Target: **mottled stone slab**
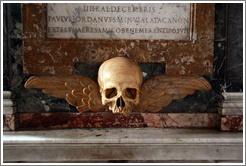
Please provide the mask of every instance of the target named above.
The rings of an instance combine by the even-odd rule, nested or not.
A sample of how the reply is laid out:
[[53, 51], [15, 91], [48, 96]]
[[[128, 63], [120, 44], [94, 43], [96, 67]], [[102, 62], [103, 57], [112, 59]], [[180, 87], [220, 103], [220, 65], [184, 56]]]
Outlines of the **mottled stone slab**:
[[187, 3], [112, 3], [61, 3], [59, 4], [55, 3], [47, 4], [47, 32], [48, 38], [62, 38], [101, 39], [139, 39], [150, 40], [154, 39], [175, 40], [189, 40], [191, 32], [191, 5]]
[[10, 114], [8, 115], [3, 115], [3, 130], [6, 131], [12, 131], [16, 130], [17, 126], [17, 119], [16, 114]]
[[45, 162], [53, 161], [66, 162], [77, 162], [101, 160], [175, 160], [183, 161], [192, 160], [243, 160], [243, 133], [237, 132], [222, 132], [215, 130], [163, 129], [110, 129], [107, 128], [103, 129], [83, 129], [61, 130], [26, 131], [10, 132], [5, 132], [3, 135], [3, 158], [4, 162], [17, 162], [15, 161], [38, 162], [40, 161]]
[[221, 117], [221, 130], [224, 131], [243, 131], [243, 116], [235, 116], [229, 115], [227, 116]]
[[20, 128], [27, 129], [49, 129], [72, 128], [96, 128], [115, 127], [140, 128], [144, 127], [167, 128], [216, 128], [219, 124], [219, 114], [209, 113], [154, 113], [135, 113], [128, 116], [121, 115], [117, 114], [105, 113], [34, 113], [30, 114], [24, 113], [19, 114]]

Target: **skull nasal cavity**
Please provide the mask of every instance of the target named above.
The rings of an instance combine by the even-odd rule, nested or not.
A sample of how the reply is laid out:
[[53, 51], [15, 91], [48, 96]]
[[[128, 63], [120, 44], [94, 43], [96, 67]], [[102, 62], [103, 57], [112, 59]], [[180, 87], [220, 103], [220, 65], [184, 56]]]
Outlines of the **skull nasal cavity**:
[[119, 97], [117, 100], [117, 107], [124, 107], [125, 105], [125, 103], [123, 99], [121, 98], [123, 97]]

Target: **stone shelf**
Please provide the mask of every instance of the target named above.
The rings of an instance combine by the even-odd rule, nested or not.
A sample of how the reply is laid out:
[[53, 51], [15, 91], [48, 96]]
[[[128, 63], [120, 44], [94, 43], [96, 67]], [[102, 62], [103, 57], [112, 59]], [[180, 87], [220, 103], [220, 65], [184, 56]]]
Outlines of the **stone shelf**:
[[3, 161], [6, 162], [86, 162], [116, 160], [127, 160], [142, 161], [147, 160], [158, 161], [215, 161], [225, 162], [229, 160], [234, 162], [243, 160], [243, 132], [223, 132], [215, 130], [201, 129], [155, 129], [151, 128], [145, 129], [138, 129], [140, 128], [130, 129], [121, 128], [115, 129], [106, 129], [82, 129], [60, 130], [19, 131], [5, 132], [3, 134]]

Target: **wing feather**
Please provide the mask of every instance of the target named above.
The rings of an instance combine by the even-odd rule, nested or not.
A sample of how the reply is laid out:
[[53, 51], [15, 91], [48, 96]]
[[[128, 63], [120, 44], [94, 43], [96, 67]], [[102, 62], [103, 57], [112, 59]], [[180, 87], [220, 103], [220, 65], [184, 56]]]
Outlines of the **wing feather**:
[[202, 77], [195, 76], [193, 77], [180, 77], [182, 76], [177, 77], [161, 75], [159, 76], [153, 77], [145, 82], [142, 86], [140, 93], [140, 100], [139, 104], [135, 107], [135, 110], [141, 112], [147, 110], [151, 112], [157, 112], [172, 102], [172, 100], [176, 100], [181, 99], [187, 96], [192, 94], [197, 90], [208, 90], [212, 89], [210, 84], [207, 80]]
[[25, 88], [41, 88], [43, 93], [48, 94], [55, 97], [61, 98], [65, 98], [69, 104], [70, 104], [74, 106], [81, 112], [85, 112], [90, 110], [98, 112], [103, 110], [106, 108], [102, 105], [101, 101], [101, 97], [98, 86], [94, 81], [87, 77], [76, 75], [58, 75], [54, 76], [46, 75], [44, 76], [33, 76], [28, 79], [25, 84]]
[[74, 97], [71, 93], [67, 93], [69, 94], [66, 94], [66, 99], [68, 103], [74, 106], [79, 105], [83, 104], [81, 103], [83, 102], [79, 103], [77, 102], [80, 100], [76, 99], [75, 95]]
[[89, 111], [89, 109], [87, 105], [81, 105], [76, 107], [79, 112], [85, 112]]
[[72, 90], [76, 90], [75, 89], [79, 91], [81, 91], [86, 87], [79, 85], [81, 84], [77, 84], [69, 82], [65, 82], [65, 86], [70, 89]]
[[73, 96], [78, 97], [82, 99], [83, 98], [88, 98], [88, 95], [83, 93], [83, 91], [73, 90], [71, 91], [73, 92], [71, 92]]

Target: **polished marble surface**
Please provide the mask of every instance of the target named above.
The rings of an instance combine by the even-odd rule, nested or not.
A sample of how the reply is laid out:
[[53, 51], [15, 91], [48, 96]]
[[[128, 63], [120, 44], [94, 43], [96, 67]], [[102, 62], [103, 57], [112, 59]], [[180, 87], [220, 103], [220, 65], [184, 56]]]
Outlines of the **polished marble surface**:
[[115, 129], [103, 128], [105, 129], [82, 129], [50, 130], [30, 131], [26, 131], [4, 132], [3, 136], [3, 140], [4, 144], [19, 143], [23, 144], [27, 143], [94, 143], [121, 143], [128, 144], [146, 144], [144, 143], [153, 144], [200, 144], [204, 143], [208, 144], [210, 143], [214, 144], [218, 143], [231, 144], [241, 144], [243, 140], [243, 132], [223, 132], [216, 130], [211, 130], [203, 129], [205, 130], [198, 129], [194, 130], [190, 129], [156, 129], [152, 128], [142, 129], [138, 128], [132, 129], [127, 129], [123, 128]]
[[217, 162], [215, 161], [225, 162], [229, 160], [239, 162], [243, 160], [243, 136], [242, 132], [221, 132], [217, 130], [203, 130], [181, 129], [155, 129], [151, 128], [145, 129], [112, 129], [107, 128], [103, 129], [83, 129], [61, 130], [24, 131], [4, 132], [3, 139], [3, 158], [4, 162], [80, 162], [89, 161], [91, 162], [101, 160], [101, 161], [116, 160], [125, 160], [129, 161], [133, 160], [138, 161], [148, 160], [155, 161], [180, 162], [199, 161], [203, 162], [206, 161]]

